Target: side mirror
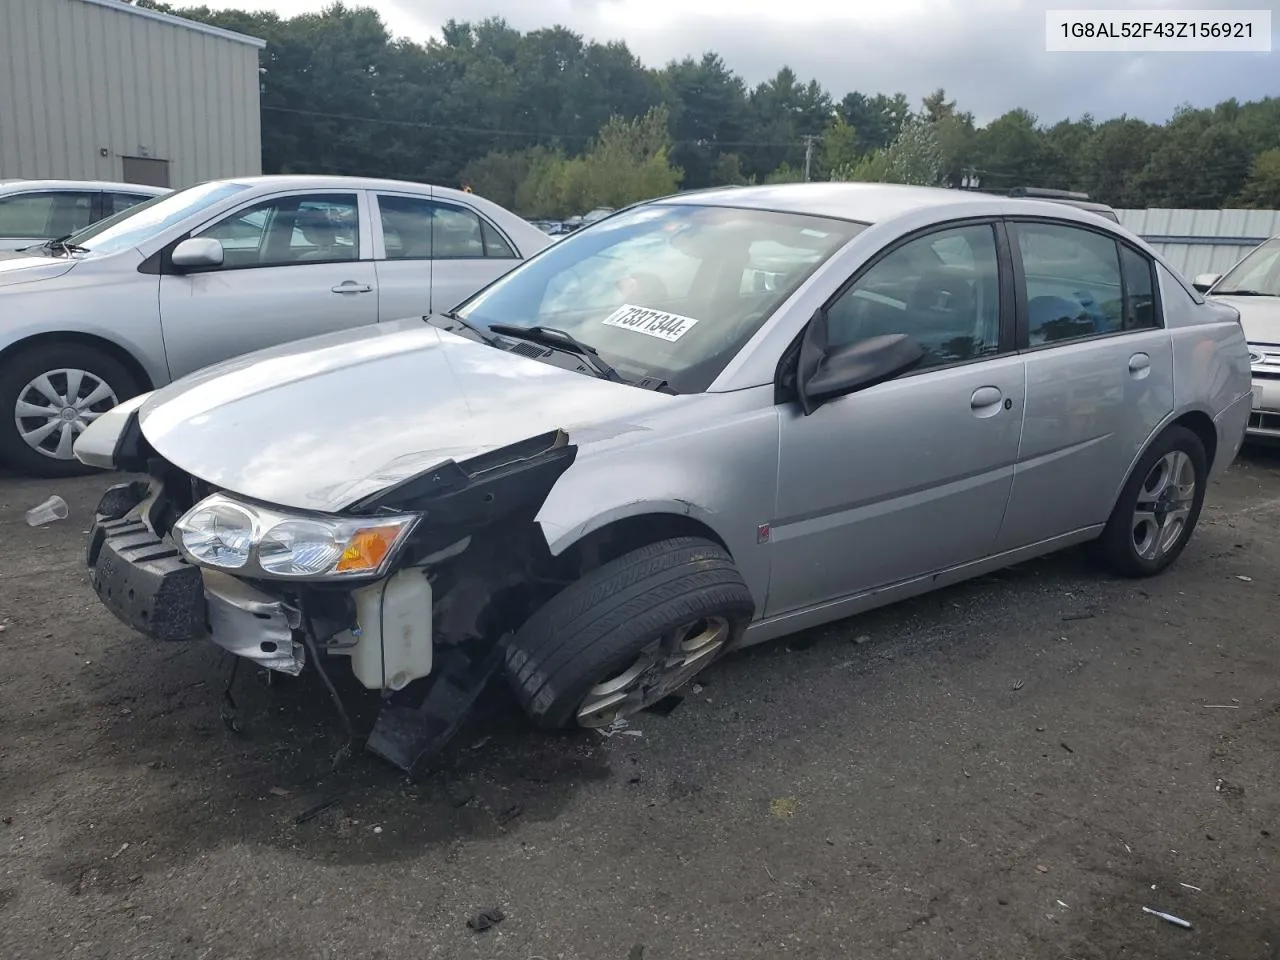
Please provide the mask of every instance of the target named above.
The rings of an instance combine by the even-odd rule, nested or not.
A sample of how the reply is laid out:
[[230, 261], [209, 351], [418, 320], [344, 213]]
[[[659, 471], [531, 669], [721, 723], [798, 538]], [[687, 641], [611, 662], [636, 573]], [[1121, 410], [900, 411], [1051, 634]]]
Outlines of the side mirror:
[[220, 241], [212, 238], [193, 237], [180, 242], [173, 251], [171, 259], [174, 266], [182, 268], [208, 268], [221, 266], [224, 261], [224, 252]]
[[823, 355], [810, 375], [799, 384], [799, 392], [807, 415], [821, 402], [861, 390], [889, 379], [914, 367], [925, 355], [924, 346], [907, 334], [891, 334], [866, 339], [831, 349]]
[[1206, 292], [1221, 278], [1221, 274], [1211, 273], [1205, 273], [1196, 276], [1191, 285], [1198, 291], [1202, 293]]

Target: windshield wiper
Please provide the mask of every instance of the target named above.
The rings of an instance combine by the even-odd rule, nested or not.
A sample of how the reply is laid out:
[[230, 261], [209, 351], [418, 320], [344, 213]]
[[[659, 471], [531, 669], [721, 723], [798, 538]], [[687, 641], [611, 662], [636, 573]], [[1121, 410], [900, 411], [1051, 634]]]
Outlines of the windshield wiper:
[[485, 343], [491, 346], [500, 347], [495, 338], [459, 315], [455, 310], [447, 310], [436, 315], [449, 320], [470, 331], [478, 337]]
[[1248, 297], [1257, 296], [1275, 296], [1275, 294], [1268, 294], [1261, 291], [1246, 289], [1229, 290], [1214, 290], [1214, 296], [1244, 296]]
[[37, 247], [37, 249], [46, 249], [52, 252], [61, 251], [65, 254], [88, 252], [88, 248], [72, 243], [68, 243], [68, 239], [75, 234], [68, 234], [61, 237], [49, 240]]
[[536, 343], [574, 353], [587, 362], [603, 378], [617, 382], [626, 382], [616, 370], [600, 357], [596, 349], [580, 341], [567, 332], [554, 328], [538, 325], [526, 327], [510, 324], [497, 323], [488, 325], [490, 332]]

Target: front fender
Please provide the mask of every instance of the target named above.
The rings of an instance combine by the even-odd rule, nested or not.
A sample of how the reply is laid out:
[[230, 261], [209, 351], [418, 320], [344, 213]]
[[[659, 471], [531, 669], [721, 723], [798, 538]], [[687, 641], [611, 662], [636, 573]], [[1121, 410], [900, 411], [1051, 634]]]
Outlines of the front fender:
[[595, 531], [629, 517], [662, 514], [688, 517], [710, 529], [725, 545], [748, 584], [760, 610], [764, 610], [769, 578], [768, 532], [776, 504], [778, 437], [777, 415], [772, 406], [750, 408], [751, 399], [738, 394], [706, 401], [706, 408], [716, 407], [704, 420], [703, 410], [680, 412], [689, 419], [678, 430], [655, 430], [651, 438], [594, 452], [586, 447], [549, 493], [536, 517], [551, 554], [559, 555]]

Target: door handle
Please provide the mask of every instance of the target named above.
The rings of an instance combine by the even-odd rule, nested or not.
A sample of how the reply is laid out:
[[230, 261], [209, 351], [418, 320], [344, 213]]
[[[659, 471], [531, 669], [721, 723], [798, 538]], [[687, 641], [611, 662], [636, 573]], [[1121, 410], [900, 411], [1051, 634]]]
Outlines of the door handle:
[[356, 282], [351, 279], [331, 288], [332, 292], [340, 294], [363, 293], [371, 292], [373, 288], [369, 285]]
[[971, 397], [971, 407], [975, 415], [980, 418], [988, 418], [998, 413], [1002, 408], [1003, 393], [999, 388], [992, 386], [984, 386], [975, 390]]
[[1128, 364], [1128, 371], [1137, 379], [1141, 379], [1147, 376], [1150, 371], [1151, 363], [1149, 355], [1145, 353], [1136, 353], [1130, 357]]

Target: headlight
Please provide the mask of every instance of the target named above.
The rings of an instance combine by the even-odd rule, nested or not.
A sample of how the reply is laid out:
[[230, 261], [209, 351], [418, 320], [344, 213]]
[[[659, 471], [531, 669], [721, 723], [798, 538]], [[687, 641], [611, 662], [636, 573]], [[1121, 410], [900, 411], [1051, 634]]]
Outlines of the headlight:
[[313, 516], [291, 514], [234, 500], [220, 493], [206, 498], [181, 517], [174, 526], [175, 538], [187, 558], [198, 565], [235, 570], [271, 578], [338, 579], [377, 576], [383, 573], [419, 519], [416, 515], [361, 517]]

